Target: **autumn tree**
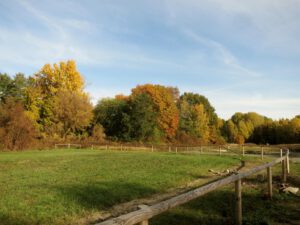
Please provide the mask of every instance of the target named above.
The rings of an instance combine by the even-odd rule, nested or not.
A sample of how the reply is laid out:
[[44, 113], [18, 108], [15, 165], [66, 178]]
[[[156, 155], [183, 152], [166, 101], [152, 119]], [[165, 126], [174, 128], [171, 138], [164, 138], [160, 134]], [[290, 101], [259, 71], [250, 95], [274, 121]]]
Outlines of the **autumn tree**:
[[[222, 138], [220, 130], [223, 122], [220, 120], [215, 112], [215, 110], [210, 103], [207, 98], [201, 95], [193, 93], [188, 92], [180, 96], [178, 107], [179, 107], [181, 116], [181, 125], [185, 124], [185, 128], [181, 127], [180, 129], [184, 129], [187, 130], [188, 122], [186, 121], [195, 121], [193, 119], [186, 117], [187, 111], [194, 111], [194, 108], [200, 105], [204, 106], [203, 107], [203, 115], [200, 120], [202, 120], [201, 124], [202, 129], [201, 131], [203, 135], [201, 135], [201, 141], [204, 142], [216, 143], [223, 142], [223, 138]], [[196, 124], [189, 123], [192, 126], [188, 129], [193, 130], [195, 125]], [[200, 137], [199, 134], [196, 136]], [[187, 107], [182, 107], [185, 105]], [[200, 123], [197, 125], [200, 126]]]
[[154, 106], [153, 108], [157, 114], [157, 123], [159, 128], [166, 139], [171, 140], [175, 137], [178, 127], [179, 119], [179, 115], [178, 110], [176, 106], [176, 100], [177, 102], [176, 96], [178, 92], [175, 88], [170, 87], [166, 87], [161, 85], [146, 84], [144, 85], [139, 85], [132, 89], [132, 95], [133, 97], [140, 94], [146, 94], [150, 97], [152, 101]]
[[129, 102], [130, 112], [129, 110], [130, 115], [130, 119], [131, 129], [130, 135], [133, 140], [144, 141], [159, 142], [162, 136], [161, 132], [158, 126], [158, 114], [155, 108], [155, 106], [150, 96], [147, 93], [138, 94], [131, 97]]
[[235, 142], [241, 144], [242, 144], [247, 141], [252, 141], [253, 139], [253, 133], [256, 129], [271, 120], [254, 112], [244, 113], [242, 113], [238, 112], [233, 115], [230, 120], [228, 120], [225, 124], [225, 131], [227, 138], [228, 142]]
[[209, 133], [209, 122], [207, 114], [204, 108], [203, 104], [199, 103], [200, 104], [196, 103], [192, 104], [183, 98], [182, 98], [179, 104], [180, 117], [179, 124], [179, 137], [180, 137], [184, 136], [186, 140], [188, 136], [194, 140], [202, 141], [200, 142], [205, 143], [209, 142], [208, 141]]
[[55, 131], [59, 133], [62, 138], [66, 138], [67, 135], [72, 134], [76, 134], [84, 132], [91, 122], [93, 117], [93, 107], [87, 95], [81, 94], [76, 92], [68, 91], [60, 91], [56, 93], [54, 100], [52, 112], [53, 112], [53, 116], [52, 120], [55, 125]]
[[11, 150], [19, 150], [27, 148], [31, 145], [34, 140], [35, 134], [35, 129], [32, 122], [29, 117], [25, 114], [24, 109], [22, 104], [11, 97], [7, 97], [0, 105], [0, 142], [3, 148]]
[[[26, 90], [26, 97], [25, 106], [28, 111], [29, 116], [36, 121], [42, 133], [49, 135], [53, 135], [56, 133], [60, 133], [64, 137], [71, 132], [82, 130], [82, 128], [88, 124], [87, 120], [91, 120], [91, 106], [86, 94], [84, 92], [84, 80], [82, 76], [77, 70], [75, 62], [71, 60], [52, 65], [48, 64], [44, 65], [40, 71], [30, 78], [30, 85]], [[72, 126], [69, 122], [75, 123]], [[67, 101], [69, 99], [69, 104]]]

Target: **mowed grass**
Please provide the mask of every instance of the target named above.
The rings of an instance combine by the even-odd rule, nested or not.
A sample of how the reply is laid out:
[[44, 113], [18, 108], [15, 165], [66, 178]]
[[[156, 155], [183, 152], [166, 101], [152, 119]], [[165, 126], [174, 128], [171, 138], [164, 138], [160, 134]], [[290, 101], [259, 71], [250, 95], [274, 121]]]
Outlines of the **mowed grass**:
[[93, 150], [78, 150], [66, 149], [64, 150], [40, 151], [5, 153], [0, 153], [0, 225], [7, 225], [47, 225], [78, 224], [82, 223], [82, 219], [102, 210], [106, 210], [117, 204], [139, 198], [146, 197], [159, 193], [164, 193], [173, 188], [182, 186], [196, 179], [203, 179], [203, 184], [211, 178], [207, 169], [222, 170], [237, 166], [241, 163], [236, 158], [223, 156], [186, 155], [165, 153], [129, 152], [120, 152]]

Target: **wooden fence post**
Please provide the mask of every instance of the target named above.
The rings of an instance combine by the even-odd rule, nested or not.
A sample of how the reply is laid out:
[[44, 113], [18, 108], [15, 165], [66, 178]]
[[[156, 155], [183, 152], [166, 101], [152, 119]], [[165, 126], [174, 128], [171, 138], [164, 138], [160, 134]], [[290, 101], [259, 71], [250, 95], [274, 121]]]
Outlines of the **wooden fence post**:
[[93, 144], [91, 147], [92, 151], [94, 148]]
[[261, 148], [261, 157], [262, 161], [264, 157], [264, 151], [262, 146]]
[[272, 167], [268, 167], [267, 169], [268, 185], [268, 195], [271, 200], [273, 195], [272, 188]]
[[236, 181], [235, 182], [235, 188], [236, 206], [235, 213], [236, 225], [242, 225], [242, 201], [241, 188], [242, 190], [241, 183], [241, 179], [240, 179]]
[[287, 149], [286, 164], [287, 162], [286, 168], [287, 166], [287, 174], [291, 173], [290, 172], [289, 158], [289, 149]]
[[152, 144], [151, 150], [153, 153], [154, 149], [153, 145]]
[[169, 145], [169, 152], [171, 152], [171, 147]]
[[219, 156], [221, 156], [221, 146], [219, 146]]
[[246, 146], [242, 145], [242, 152], [243, 158], [245, 155], [245, 147]]
[[284, 158], [284, 160], [282, 162], [282, 182], [286, 182], [287, 178], [286, 171], [286, 158]]
[[70, 149], [70, 142], [68, 145], [68, 149]]
[[140, 221], [139, 225], [148, 225], [148, 223], [149, 225], [148, 220], [146, 220], [141, 222]]
[[202, 153], [203, 149], [202, 148], [202, 144], [200, 147], [200, 153]]
[[281, 148], [280, 151], [280, 157], [283, 157], [283, 153]]
[[176, 149], [176, 153], [177, 155], [177, 151], [178, 151], [176, 146], [175, 151]]

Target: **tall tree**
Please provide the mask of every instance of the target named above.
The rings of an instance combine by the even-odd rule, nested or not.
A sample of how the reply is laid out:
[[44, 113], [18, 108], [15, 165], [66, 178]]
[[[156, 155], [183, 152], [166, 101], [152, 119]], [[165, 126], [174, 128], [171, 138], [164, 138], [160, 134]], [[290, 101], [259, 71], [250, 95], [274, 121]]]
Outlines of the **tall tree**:
[[[46, 135], [53, 135], [61, 124], [65, 124], [59, 110], [57, 96], [64, 97], [61, 93], [65, 93], [66, 96], [76, 96], [75, 101], [83, 101], [81, 102], [77, 102], [80, 106], [85, 105], [89, 108], [87, 103], [86, 96], [84, 92], [84, 81], [83, 76], [79, 73], [73, 60], [69, 60], [69, 61], [51, 65], [49, 64], [44, 65], [42, 69], [30, 79], [30, 85], [26, 90], [26, 102], [25, 106], [28, 111], [31, 118], [35, 119], [42, 133]], [[67, 110], [68, 104], [64, 105], [60, 105], [63, 109]], [[81, 114], [84, 109], [78, 108], [78, 114]], [[85, 123], [85, 119], [81, 117], [83, 125]], [[74, 129], [69, 126], [68, 127], [74, 132]], [[60, 100], [65, 102], [65, 99]], [[73, 105], [73, 102], [69, 103]], [[61, 117], [61, 120], [57, 119]]]
[[209, 140], [209, 120], [206, 112], [203, 105], [198, 103], [192, 104], [184, 99], [183, 98], [180, 102], [179, 106], [180, 114], [179, 131], [184, 133], [188, 136], [190, 136], [193, 140], [197, 139], [203, 143], [207, 143]]
[[118, 99], [103, 99], [98, 102], [94, 109], [94, 119], [96, 124], [101, 124], [103, 127], [106, 135], [116, 140], [120, 140], [131, 141], [131, 134], [130, 136], [131, 128], [129, 110], [128, 101], [123, 99]]
[[139, 85], [132, 90], [132, 97], [141, 94], [146, 94], [150, 96], [154, 104], [154, 108], [158, 116], [157, 119], [158, 126], [168, 140], [172, 140], [175, 136], [178, 128], [179, 119], [179, 115], [178, 110], [176, 106], [176, 98], [175, 100], [176, 93], [175, 88], [167, 87], [160, 85], [144, 84], [146, 85]]
[[84, 132], [91, 123], [93, 116], [93, 107], [87, 95], [80, 94], [75, 92], [67, 91], [61, 91], [56, 94], [54, 99], [53, 112], [53, 121], [55, 125], [55, 131], [59, 133], [62, 138], [66, 138], [67, 135], [72, 134], [80, 133]]
[[132, 127], [131, 131], [131, 135], [132, 139], [139, 141], [150, 141], [159, 142], [162, 135], [160, 130], [158, 126], [157, 120], [158, 114], [151, 98], [148, 94], [142, 93], [131, 97], [129, 104], [130, 106], [130, 122]]

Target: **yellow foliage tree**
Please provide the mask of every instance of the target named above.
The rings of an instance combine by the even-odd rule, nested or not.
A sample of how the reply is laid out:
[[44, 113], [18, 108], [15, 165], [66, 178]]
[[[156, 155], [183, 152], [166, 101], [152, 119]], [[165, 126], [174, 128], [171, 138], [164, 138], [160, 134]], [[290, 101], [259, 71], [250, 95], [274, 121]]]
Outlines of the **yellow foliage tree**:
[[[60, 93], [64, 93], [68, 96], [69, 94], [78, 97], [78, 102], [82, 101], [86, 103], [86, 105], [90, 104], [87, 96], [84, 92], [84, 79], [77, 69], [75, 61], [71, 60], [64, 62], [56, 63], [52, 65], [48, 64], [44, 65], [40, 71], [30, 78], [31, 85], [26, 89], [27, 97], [25, 106], [28, 111], [28, 115], [39, 124], [38, 125], [43, 134], [52, 135], [58, 131], [59, 124], [63, 123], [63, 121], [58, 122], [58, 118], [61, 118], [56, 114], [59, 112], [57, 109], [58, 96], [63, 97]], [[65, 101], [65, 109], [67, 109], [69, 105]], [[82, 120], [85, 118], [81, 117], [76, 119]], [[75, 130], [71, 129], [72, 133]]]

